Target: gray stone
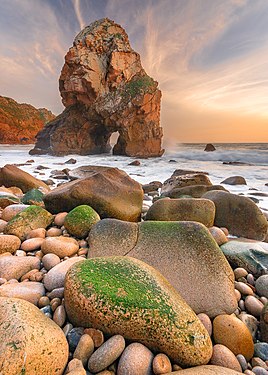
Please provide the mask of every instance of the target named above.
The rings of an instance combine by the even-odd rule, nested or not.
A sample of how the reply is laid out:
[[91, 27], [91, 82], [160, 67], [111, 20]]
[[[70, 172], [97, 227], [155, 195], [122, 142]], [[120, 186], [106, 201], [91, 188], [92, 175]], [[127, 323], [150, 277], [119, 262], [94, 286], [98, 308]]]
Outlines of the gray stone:
[[[260, 276], [256, 281], [255, 285], [257, 293], [261, 296], [268, 298], [268, 274], [266, 275]], [[267, 259], [268, 257], [268, 251], [267, 253]], [[268, 264], [268, 259], [267, 262]]]
[[259, 342], [254, 344], [254, 356], [261, 358], [263, 361], [267, 361], [268, 359], [268, 343], [263, 342]]

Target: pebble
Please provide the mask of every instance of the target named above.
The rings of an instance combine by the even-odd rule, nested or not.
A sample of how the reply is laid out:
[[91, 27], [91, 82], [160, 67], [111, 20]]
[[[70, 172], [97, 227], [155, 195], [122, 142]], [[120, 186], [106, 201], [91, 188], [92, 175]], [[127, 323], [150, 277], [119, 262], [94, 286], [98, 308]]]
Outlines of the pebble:
[[241, 299], [238, 304], [238, 305], [240, 309], [240, 310], [245, 311], [245, 303], [243, 299]]
[[243, 268], [239, 267], [234, 270], [235, 279], [237, 280], [242, 277], [246, 277], [248, 274], [248, 272]]
[[46, 306], [50, 304], [50, 300], [47, 296], [43, 296], [39, 299], [38, 303], [38, 307], [41, 308]]
[[71, 329], [66, 336], [67, 340], [69, 344], [69, 348], [71, 352], [74, 352], [77, 346], [80, 339], [84, 332], [84, 328], [82, 327], [75, 327]]
[[248, 366], [247, 362], [245, 358], [242, 354], [238, 354], [236, 357], [242, 369], [242, 371], [245, 371], [248, 367]]
[[212, 324], [210, 319], [209, 316], [203, 313], [198, 314], [197, 316], [204, 326], [208, 332], [211, 337], [212, 334]]
[[55, 298], [63, 298], [64, 294], [64, 287], [59, 287], [61, 288], [56, 288], [51, 291], [52, 292], [47, 293], [47, 296], [52, 299]]
[[66, 212], [62, 212], [60, 213], [59, 213], [55, 216], [54, 221], [55, 225], [59, 226], [59, 227], [63, 226], [65, 218], [68, 213]]
[[32, 230], [27, 234], [26, 239], [37, 238], [45, 238], [46, 236], [46, 229], [44, 228], [37, 228]]
[[24, 257], [20, 257], [10, 255], [4, 255], [0, 257], [0, 277], [6, 278], [7, 280], [14, 279], [18, 279], [26, 273], [31, 270], [36, 268], [40, 270], [40, 260], [35, 257], [30, 256]]
[[267, 375], [268, 373], [268, 371], [264, 369], [265, 368], [258, 366], [256, 366], [252, 368], [252, 372], [257, 375]]
[[0, 297], [4, 297], [19, 298], [25, 300], [34, 304], [37, 305], [40, 298], [42, 296], [45, 294], [45, 290], [43, 284], [39, 282], [32, 282], [28, 281], [30, 282], [12, 283], [7, 283], [1, 286], [0, 291]]
[[234, 284], [236, 289], [243, 295], [252, 295], [254, 294], [252, 289], [246, 284], [242, 282], [238, 282], [236, 280]]
[[255, 284], [255, 280], [253, 275], [252, 274], [248, 274], [246, 278], [248, 283], [252, 285], [253, 287]]
[[117, 371], [117, 375], [125, 375], [129, 374], [134, 375], [152, 375], [152, 365], [154, 357], [153, 353], [145, 346], [139, 343], [133, 343], [126, 347], [126, 348], [123, 352], [120, 358], [118, 365]]
[[53, 320], [58, 326], [62, 327], [64, 325], [66, 318], [66, 314], [65, 309], [63, 305], [61, 305], [57, 307], [53, 315]]
[[17, 236], [13, 235], [7, 235], [1, 234], [0, 237], [0, 254], [3, 254], [7, 252], [9, 253], [13, 253], [20, 248], [21, 242], [19, 238]]
[[2, 215], [1, 219], [7, 221], [7, 222], [11, 220], [15, 215], [21, 212], [26, 208], [30, 206], [29, 205], [17, 204], [13, 204], [8, 206], [2, 211]]
[[54, 237], [61, 236], [63, 232], [62, 231], [61, 229], [54, 227], [50, 228], [46, 231], [46, 236], [49, 237]]
[[44, 238], [32, 238], [25, 240], [21, 245], [21, 249], [26, 252], [30, 251], [34, 251], [40, 249], [41, 246], [44, 240]]
[[155, 375], [159, 375], [168, 373], [172, 371], [172, 366], [168, 356], [163, 353], [159, 353], [154, 357], [152, 365], [153, 371]]
[[84, 367], [86, 365], [89, 358], [92, 354], [94, 350], [94, 343], [91, 337], [87, 334], [83, 334], [80, 339], [76, 348], [73, 355], [73, 358], [76, 358], [82, 361]]
[[96, 373], [102, 371], [116, 360], [122, 353], [125, 347], [125, 341], [122, 335], [114, 335], [98, 348], [92, 355], [89, 359], [88, 363], [88, 367], [89, 371]]
[[263, 342], [259, 342], [254, 344], [254, 356], [261, 358], [263, 361], [267, 361], [268, 359], [268, 343]]
[[268, 303], [268, 299], [265, 297], [260, 297], [260, 300], [263, 304], [264, 305]]
[[0, 219], [0, 233], [2, 233], [3, 232], [5, 227], [6, 227], [7, 223], [7, 221]]
[[239, 319], [236, 316], [223, 314], [216, 317], [213, 322], [213, 335], [215, 343], [225, 345], [229, 349], [236, 355], [243, 354], [246, 359], [249, 360], [253, 357], [254, 350], [254, 346], [251, 334], [246, 325]]
[[102, 331], [94, 328], [86, 328], [84, 332], [84, 333], [89, 335], [92, 339], [94, 343], [94, 347], [97, 348], [101, 346], [104, 342], [104, 336]]
[[241, 367], [239, 362], [236, 357], [232, 352], [232, 351], [225, 346], [220, 344], [216, 344], [213, 348], [213, 353], [210, 362], [213, 365], [220, 366], [232, 369], [233, 370], [239, 372], [241, 372]]
[[73, 329], [73, 325], [71, 323], [67, 323], [62, 329], [65, 335], [66, 336], [67, 336], [69, 332]]
[[69, 362], [67, 367], [66, 369], [66, 373], [68, 374], [73, 371], [76, 370], [83, 369], [83, 364], [80, 359], [75, 358], [73, 359]]
[[213, 226], [214, 227], [210, 227], [209, 230], [211, 234], [219, 246], [220, 246], [225, 243], [229, 241], [228, 240], [225, 234], [220, 228]]
[[57, 298], [53, 298], [50, 303], [53, 313], [55, 311], [57, 307], [61, 305], [61, 299], [56, 297]]
[[257, 299], [256, 297], [252, 296], [247, 296], [245, 300], [245, 306], [247, 311], [252, 315], [256, 317], [259, 317], [261, 314], [263, 307], [263, 306], [262, 302]]
[[246, 325], [250, 332], [253, 339], [255, 339], [256, 334], [258, 327], [258, 320], [253, 316], [249, 314], [245, 313], [240, 313], [242, 314], [239, 314], [238, 318]]
[[244, 371], [244, 374], [249, 375], [255, 375], [253, 371], [252, 373], [252, 371], [248, 369]]
[[17, 250], [14, 254], [15, 256], [20, 257], [26, 256], [26, 252], [22, 250]]
[[258, 366], [262, 367], [267, 370], [268, 368], [267, 364], [262, 359], [257, 357], [253, 357], [251, 361], [252, 366], [255, 367], [253, 366]]
[[256, 280], [255, 285], [257, 293], [261, 296], [268, 298], [268, 275], [262, 275]]
[[235, 290], [235, 295], [238, 302], [239, 302], [239, 301], [241, 298], [241, 294], [236, 288]]
[[55, 266], [60, 263], [60, 259], [56, 254], [48, 253], [42, 257], [42, 262], [46, 270], [48, 270], [48, 271]]
[[52, 306], [48, 305], [46, 306], [45, 306], [41, 308], [40, 309], [41, 313], [42, 312], [51, 319], [52, 319], [52, 312], [51, 307]]
[[41, 248], [42, 252], [45, 254], [51, 253], [55, 254], [61, 258], [63, 258], [67, 256], [69, 257], [75, 254], [76, 254], [79, 249], [79, 246], [77, 242], [74, 238], [60, 236], [58, 237], [46, 237], [43, 241]]

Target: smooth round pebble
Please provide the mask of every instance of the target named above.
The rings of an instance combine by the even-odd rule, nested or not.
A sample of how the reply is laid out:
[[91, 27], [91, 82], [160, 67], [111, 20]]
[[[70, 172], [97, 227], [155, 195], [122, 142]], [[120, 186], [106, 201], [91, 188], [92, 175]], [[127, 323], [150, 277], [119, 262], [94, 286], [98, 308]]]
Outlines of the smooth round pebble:
[[247, 361], [243, 355], [242, 354], [238, 354], [236, 357], [242, 369], [242, 371], [245, 371], [248, 367]]
[[46, 237], [43, 242], [41, 248], [42, 252], [45, 254], [52, 253], [57, 255], [61, 258], [63, 258], [67, 256], [69, 257], [78, 252], [79, 246], [77, 242], [74, 238], [64, 237], [65, 236], [61, 236], [57, 237]]
[[67, 367], [66, 370], [67, 374], [71, 372], [72, 371], [79, 369], [83, 369], [83, 365], [82, 361], [76, 358], [73, 359], [69, 362]]
[[168, 356], [163, 353], [159, 353], [154, 357], [152, 365], [154, 374], [157, 375], [165, 374], [171, 372], [172, 370], [172, 366]]
[[153, 353], [145, 346], [139, 343], [133, 343], [126, 347], [126, 348], [122, 354], [119, 361], [117, 371], [117, 375], [129, 375], [127, 374], [136, 375], [152, 375], [152, 365], [154, 357]]
[[241, 293], [236, 289], [234, 290], [237, 301], [238, 303], [241, 298]]
[[264, 297], [260, 297], [260, 300], [263, 304], [264, 305], [268, 303], [268, 298]]
[[71, 352], [74, 352], [77, 346], [80, 339], [84, 332], [84, 328], [82, 327], [74, 327], [76, 328], [72, 328], [68, 333], [66, 337], [69, 344], [69, 348]]
[[53, 316], [53, 320], [58, 326], [62, 327], [64, 325], [66, 318], [66, 314], [65, 309], [63, 305], [59, 305], [54, 312]]
[[252, 274], [248, 274], [246, 278], [247, 282], [251, 285], [254, 286], [255, 284], [255, 280], [253, 275]]
[[244, 374], [249, 375], [254, 375], [254, 373], [250, 370], [248, 369], [244, 371]]
[[109, 339], [95, 351], [89, 359], [88, 364], [88, 368], [90, 372], [96, 373], [102, 371], [115, 361], [122, 353], [125, 347], [125, 341], [123, 336], [119, 335], [114, 335]]
[[26, 237], [27, 239], [34, 238], [45, 238], [46, 234], [46, 229], [44, 228], [36, 228], [38, 229], [34, 229], [29, 232]]
[[92, 339], [94, 343], [94, 347], [97, 348], [101, 346], [104, 342], [104, 336], [102, 331], [94, 328], [86, 328], [84, 332], [84, 333], [89, 335]]
[[252, 372], [257, 375], [267, 375], [268, 373], [268, 371], [264, 369], [265, 368], [258, 366], [256, 366], [252, 368]]
[[239, 314], [238, 318], [246, 325], [250, 332], [253, 339], [255, 338], [257, 331], [259, 322], [258, 324], [258, 322], [257, 318], [252, 315], [246, 313], [243, 313]]
[[204, 326], [208, 332], [211, 337], [212, 334], [212, 324], [210, 319], [209, 316], [203, 313], [198, 314], [197, 316]]
[[38, 307], [41, 308], [46, 306], [50, 304], [50, 300], [47, 296], [43, 296], [39, 299], [38, 303]]
[[213, 352], [212, 356], [210, 360], [210, 364], [218, 366], [220, 366], [228, 368], [235, 370], [233, 371], [242, 372], [241, 367], [239, 362], [235, 355], [232, 352], [232, 351], [225, 346], [220, 344], [216, 344], [213, 348]]
[[243, 269], [245, 268], [239, 267], [234, 270], [235, 279], [237, 280], [242, 277], [246, 277], [248, 274], [247, 270]]
[[252, 289], [246, 284], [242, 282], [239, 282], [235, 281], [234, 286], [235, 284], [235, 289], [236, 289], [243, 295], [253, 295], [254, 293]]
[[2, 211], [2, 215], [1, 219], [7, 221], [7, 222], [11, 220], [14, 216], [21, 212], [26, 208], [30, 206], [29, 205], [19, 204], [13, 204], [8, 206]]
[[55, 298], [63, 298], [64, 294], [64, 287], [59, 287], [61, 288], [56, 288], [51, 291], [52, 292], [47, 293], [47, 296], [52, 299]]
[[46, 231], [46, 236], [49, 237], [54, 237], [61, 236], [62, 234], [62, 230], [58, 228], [54, 227], [50, 228]]
[[67, 323], [62, 329], [65, 335], [66, 336], [67, 336], [69, 332], [73, 329], [73, 325], [71, 323]]
[[21, 245], [21, 249], [26, 252], [33, 251], [40, 249], [42, 244], [44, 240], [44, 238], [32, 238], [25, 240]]
[[21, 242], [19, 238], [17, 236], [13, 235], [9, 235], [1, 234], [0, 237], [0, 254], [9, 253], [13, 253], [20, 248]]
[[254, 344], [254, 356], [261, 358], [263, 361], [267, 361], [268, 359], [268, 343], [263, 342], [259, 342]]
[[245, 307], [248, 312], [252, 315], [256, 317], [259, 317], [261, 314], [263, 307], [263, 306], [262, 302], [257, 299], [256, 297], [252, 296], [247, 296], [245, 300]]
[[223, 314], [216, 317], [213, 322], [213, 335], [215, 343], [224, 345], [232, 351], [235, 355], [239, 354], [243, 354], [246, 359], [249, 360], [253, 357], [254, 349], [254, 345], [252, 337], [250, 332], [245, 324], [239, 319], [236, 316]]
[[59, 213], [55, 216], [54, 221], [55, 225], [59, 226], [59, 227], [63, 226], [64, 221], [66, 216], [67, 216], [68, 212], [63, 212]]
[[83, 334], [80, 339], [76, 348], [73, 355], [73, 358], [76, 358], [82, 361], [84, 367], [86, 365], [89, 358], [92, 354], [94, 350], [94, 343], [91, 337], [87, 334]]
[[214, 227], [210, 227], [209, 230], [211, 234], [219, 246], [223, 245], [224, 243], [228, 242], [228, 240], [225, 234], [220, 228], [213, 226]]
[[259, 296], [263, 296], [267, 298], [268, 298], [268, 275], [262, 275], [256, 280], [255, 284], [256, 290]]
[[50, 253], [48, 253], [42, 257], [42, 262], [46, 270], [48, 270], [48, 271], [55, 266], [60, 263], [60, 259], [58, 255]]

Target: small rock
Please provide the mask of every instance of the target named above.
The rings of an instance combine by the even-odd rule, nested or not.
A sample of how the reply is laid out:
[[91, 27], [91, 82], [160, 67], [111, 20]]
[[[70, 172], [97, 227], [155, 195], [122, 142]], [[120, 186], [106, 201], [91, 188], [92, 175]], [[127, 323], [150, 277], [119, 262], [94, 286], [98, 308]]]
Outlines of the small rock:
[[80, 327], [75, 327], [70, 330], [66, 337], [69, 344], [69, 348], [71, 352], [74, 352], [78, 344], [80, 339], [82, 336], [84, 332], [84, 328]]
[[245, 178], [241, 176], [233, 176], [228, 178], [226, 178], [223, 182], [222, 180], [221, 184], [238, 185], [247, 185]]
[[245, 313], [242, 313], [238, 315], [238, 318], [246, 325], [250, 332], [253, 339], [255, 339], [256, 333], [257, 333], [258, 325], [258, 320], [253, 316], [249, 314]]
[[38, 307], [41, 308], [42, 308], [49, 305], [50, 304], [50, 300], [47, 296], [44, 296], [40, 297], [40, 298], [38, 302]]
[[238, 354], [236, 357], [242, 369], [242, 371], [245, 371], [248, 367], [248, 366], [247, 362], [245, 358], [242, 354]]
[[71, 158], [69, 159], [63, 163], [67, 164], [76, 164], [77, 160], [73, 158]]
[[138, 160], [135, 160], [131, 162], [127, 165], [134, 166], [140, 166], [141, 164], [142, 163]]
[[60, 227], [63, 225], [66, 215], [67, 217], [68, 212], [61, 212], [57, 214], [54, 219], [54, 224]]
[[252, 289], [246, 284], [242, 282], [239, 282], [235, 281], [235, 288], [243, 295], [252, 295], [254, 294]]
[[42, 258], [42, 262], [45, 269], [49, 271], [49, 270], [55, 266], [60, 263], [60, 259], [57, 254], [47, 253], [49, 254], [45, 254]]
[[46, 236], [49, 237], [57, 237], [62, 235], [63, 233], [63, 232], [60, 228], [52, 227], [53, 228], [49, 228], [46, 232]]
[[[88, 364], [88, 370], [95, 373], [103, 370], [111, 364], [121, 355], [124, 350], [125, 346], [125, 341], [122, 335], [115, 335], [110, 338], [93, 353], [89, 359]], [[117, 373], [120, 375], [120, 372]]]
[[46, 237], [43, 242], [41, 248], [43, 254], [53, 253], [61, 258], [63, 258], [67, 256], [69, 257], [78, 252], [79, 246], [77, 242], [74, 238], [70, 238], [62, 236], [58, 237]]
[[213, 353], [210, 362], [213, 366], [214, 365], [225, 367], [232, 369], [238, 372], [242, 372], [240, 364], [238, 360], [234, 354], [233, 355], [232, 351], [225, 346], [220, 344], [216, 344], [213, 348]]
[[5, 227], [6, 227], [7, 223], [7, 221], [0, 219], [0, 233], [2, 233], [3, 232]]
[[57, 307], [53, 315], [53, 319], [56, 324], [61, 327], [64, 325], [66, 318], [66, 314], [65, 309], [63, 305], [61, 305]]
[[20, 248], [21, 242], [19, 238], [17, 236], [13, 235], [6, 235], [2, 234], [1, 236], [0, 234], [0, 254], [4, 254], [4, 253], [8, 252], [12, 254], [13, 253]]
[[259, 342], [254, 344], [254, 356], [261, 358], [263, 361], [267, 361], [268, 359], [268, 343], [263, 342]]
[[92, 339], [94, 343], [94, 347], [97, 348], [101, 346], [104, 342], [104, 336], [102, 331], [97, 329], [91, 328], [86, 328], [84, 332], [84, 333], [89, 335]]
[[32, 303], [33, 304], [37, 305], [40, 298], [41, 297], [45, 295], [45, 290], [43, 284], [39, 282], [32, 282], [28, 281], [30, 282], [13, 283], [11, 284], [7, 283], [1, 286], [0, 287], [0, 297], [2, 297], [19, 298]]
[[212, 324], [210, 319], [209, 316], [203, 313], [198, 314], [197, 316], [205, 327], [211, 337], [212, 334]]
[[216, 149], [214, 145], [210, 143], [206, 145], [204, 151], [209, 152], [215, 151]]
[[261, 359], [257, 357], [253, 357], [251, 361], [251, 363], [253, 367], [258, 366], [259, 366], [267, 370], [268, 370], [268, 367], [266, 363]]
[[257, 375], [267, 375], [268, 373], [268, 371], [262, 367], [258, 366], [256, 366], [252, 368], [252, 372]]
[[[152, 375], [152, 365], [154, 357], [152, 352], [148, 348], [143, 345], [139, 343], [132, 343], [124, 350], [120, 358], [118, 365], [117, 371], [117, 375], [125, 375], [129, 374], [136, 375]], [[160, 365], [161, 367], [161, 362]]]
[[52, 292], [47, 293], [47, 296], [52, 299], [55, 298], [63, 298], [64, 296], [64, 287], [58, 287], [60, 288], [56, 288], [51, 291]]
[[154, 357], [152, 365], [154, 374], [157, 375], [165, 374], [172, 371], [172, 366], [170, 361], [168, 357], [163, 353], [159, 353]]
[[36, 257], [29, 256], [25, 257], [21, 257], [9, 255], [4, 255], [0, 257], [0, 277], [4, 278], [8, 280], [13, 279], [19, 279], [25, 274], [29, 271], [33, 269], [40, 269], [40, 260]]
[[46, 232], [45, 228], [36, 228], [38, 229], [34, 229], [30, 231], [27, 235], [26, 239], [35, 238], [45, 238], [46, 236]]
[[237, 280], [242, 277], [246, 277], [248, 274], [247, 270], [243, 269], [245, 268], [239, 267], [234, 270], [235, 279]]
[[225, 243], [228, 242], [228, 239], [225, 234], [220, 228], [213, 226], [214, 227], [210, 227], [209, 230], [211, 234], [219, 246], [220, 246]]
[[76, 358], [82, 361], [84, 367], [86, 365], [89, 358], [92, 354], [94, 350], [94, 343], [90, 335], [84, 333], [81, 337], [75, 350], [73, 356], [73, 358]]
[[248, 312], [252, 315], [256, 317], [259, 317], [261, 314], [263, 307], [263, 306], [262, 302], [257, 299], [256, 297], [252, 296], [247, 296], [245, 300], [245, 307]]
[[22, 242], [21, 247], [22, 250], [27, 252], [32, 251], [34, 251], [40, 249], [42, 244], [44, 240], [44, 238], [30, 238]]

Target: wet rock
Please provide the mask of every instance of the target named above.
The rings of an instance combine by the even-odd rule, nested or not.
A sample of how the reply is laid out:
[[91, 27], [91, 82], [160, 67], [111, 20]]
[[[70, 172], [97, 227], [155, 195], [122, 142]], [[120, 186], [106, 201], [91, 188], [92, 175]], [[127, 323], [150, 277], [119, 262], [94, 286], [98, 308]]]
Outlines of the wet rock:
[[164, 182], [161, 189], [161, 194], [164, 193], [168, 193], [175, 189], [176, 188], [182, 188], [188, 186], [198, 185], [202, 185], [211, 186], [212, 184], [210, 180], [207, 175], [200, 173], [196, 173], [196, 174], [174, 175], [165, 181]]
[[217, 150], [216, 149], [214, 145], [210, 143], [206, 145], [204, 151], [209, 152]]
[[247, 185], [245, 178], [241, 176], [234, 176], [227, 178], [221, 182], [222, 184], [237, 185]]

